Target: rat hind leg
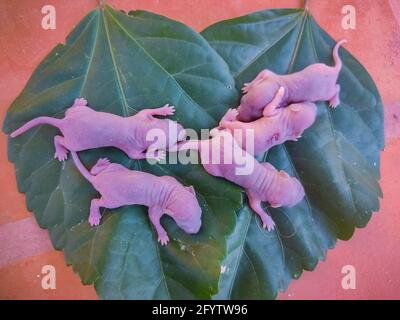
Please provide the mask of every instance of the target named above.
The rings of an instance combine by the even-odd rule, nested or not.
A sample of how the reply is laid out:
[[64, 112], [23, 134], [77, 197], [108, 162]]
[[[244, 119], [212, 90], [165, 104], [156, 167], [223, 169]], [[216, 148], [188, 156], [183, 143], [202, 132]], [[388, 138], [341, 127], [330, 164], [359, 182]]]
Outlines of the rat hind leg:
[[156, 230], [158, 237], [158, 242], [162, 243], [161, 244], [161, 245], [165, 245], [168, 243], [169, 239], [168, 235], [166, 231], [162, 226], [160, 222], [161, 217], [164, 213], [163, 209], [157, 206], [153, 206], [149, 208], [149, 216], [152, 223]]
[[263, 224], [263, 228], [265, 228], [269, 231], [273, 230], [275, 225], [275, 224], [272, 218], [265, 212], [261, 206], [261, 200], [251, 192], [250, 191], [246, 191], [247, 197], [248, 195], [249, 203], [250, 207], [258, 214], [261, 219]]
[[57, 135], [57, 136], [54, 137], [55, 153], [54, 157], [58, 159], [59, 161], [63, 161], [67, 159], [68, 151], [68, 149], [65, 144], [65, 138], [62, 136]]
[[89, 216], [88, 221], [91, 226], [98, 226], [100, 223], [101, 218], [100, 207], [104, 206], [103, 199], [101, 198], [99, 199], [94, 199], [91, 201], [90, 212]]
[[340, 85], [336, 84], [335, 87], [335, 93], [333, 97], [329, 100], [329, 106], [332, 108], [336, 108], [340, 103], [340, 96], [339, 98], [340, 90]]

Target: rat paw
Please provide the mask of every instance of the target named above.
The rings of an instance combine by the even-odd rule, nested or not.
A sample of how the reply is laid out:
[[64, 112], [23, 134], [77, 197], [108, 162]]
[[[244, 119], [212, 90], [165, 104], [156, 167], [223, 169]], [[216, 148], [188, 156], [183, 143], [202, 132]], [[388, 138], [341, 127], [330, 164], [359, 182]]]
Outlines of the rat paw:
[[160, 111], [161, 111], [162, 115], [166, 116], [173, 115], [175, 112], [175, 107], [173, 106], [169, 106], [171, 105], [167, 104], [163, 106]]
[[56, 158], [61, 162], [66, 160], [68, 156], [68, 151], [66, 149], [62, 148], [58, 148], [55, 153], [54, 158]]
[[338, 107], [340, 103], [340, 102], [339, 98], [335, 96], [335, 97], [330, 100], [329, 103], [329, 107], [334, 109]]
[[97, 162], [98, 165], [109, 165], [111, 163], [109, 159], [107, 158], [100, 158]]
[[89, 217], [88, 221], [91, 226], [98, 226], [100, 224], [101, 216], [98, 214], [90, 214]]
[[227, 112], [223, 118], [223, 120], [228, 121], [235, 121], [237, 118], [238, 114], [239, 114], [237, 109], [234, 109], [230, 108]]
[[169, 238], [167, 234], [166, 233], [164, 234], [160, 234], [158, 237], [158, 243], [159, 241], [161, 245], [165, 245], [169, 242]]
[[77, 98], [76, 100], [75, 98], [74, 105], [75, 106], [87, 106], [88, 103], [86, 99], [84, 98]]
[[271, 231], [274, 230], [275, 224], [273, 220], [270, 216], [266, 215], [262, 217], [263, 227], [263, 228], [269, 230], [267, 231]]
[[244, 83], [244, 85], [241, 90], [245, 95], [248, 91], [249, 91], [251, 87], [251, 83]]
[[333, 109], [336, 109], [339, 104], [337, 104], [333, 102], [329, 102], [329, 107]]

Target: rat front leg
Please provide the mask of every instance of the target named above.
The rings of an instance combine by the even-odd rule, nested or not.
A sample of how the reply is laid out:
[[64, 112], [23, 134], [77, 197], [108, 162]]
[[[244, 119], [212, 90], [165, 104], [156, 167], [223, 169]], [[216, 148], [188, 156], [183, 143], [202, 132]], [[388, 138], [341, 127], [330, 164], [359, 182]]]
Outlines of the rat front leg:
[[163, 214], [164, 214], [164, 210], [158, 206], [154, 206], [149, 208], [149, 215], [150, 219], [156, 230], [158, 237], [158, 242], [162, 243], [161, 244], [161, 245], [165, 245], [169, 242], [169, 238], [166, 231], [162, 226], [160, 222], [160, 220]]
[[224, 116], [222, 118], [219, 123], [219, 127], [225, 129], [231, 129], [240, 128], [242, 123], [239, 121], [237, 121], [238, 112], [237, 109], [231, 109], [233, 108], [229, 109], [228, 110]]
[[238, 110], [236, 109], [230, 108], [226, 113], [221, 119], [220, 121], [229, 122], [237, 120], [238, 114]]
[[73, 103], [72, 107], [87, 106], [88, 104], [87, 100], [84, 98], [77, 98], [76, 100], [75, 98], [74, 105]]
[[55, 153], [54, 158], [56, 158], [60, 161], [63, 161], [67, 159], [68, 151], [67, 147], [65, 145], [65, 138], [62, 136], [57, 135], [57, 136], [54, 137]]
[[273, 230], [275, 225], [275, 224], [272, 218], [265, 212], [261, 206], [261, 200], [256, 196], [249, 191], [246, 191], [247, 197], [248, 195], [249, 203], [250, 207], [258, 214], [261, 219], [263, 223], [263, 228], [265, 228], [269, 231]]
[[156, 115], [161, 116], [166, 116], [173, 115], [175, 112], [175, 107], [168, 104], [166, 104], [162, 107], [153, 109], [145, 109], [140, 111], [137, 115], [141, 115], [151, 118]]
[[329, 104], [330, 107], [332, 108], [336, 108], [340, 103], [340, 96], [339, 98], [340, 92], [340, 85], [336, 84], [335, 87], [335, 92], [334, 96], [330, 99]]
[[258, 83], [275, 74], [271, 71], [267, 69], [263, 70], [249, 83], [244, 83], [244, 85], [242, 89], [243, 93], [247, 93], [251, 88], [251, 87], [257, 83]]
[[91, 201], [90, 212], [89, 218], [88, 221], [91, 226], [98, 226], [100, 223], [101, 218], [100, 207], [104, 206], [102, 197], [99, 199], [94, 199]]

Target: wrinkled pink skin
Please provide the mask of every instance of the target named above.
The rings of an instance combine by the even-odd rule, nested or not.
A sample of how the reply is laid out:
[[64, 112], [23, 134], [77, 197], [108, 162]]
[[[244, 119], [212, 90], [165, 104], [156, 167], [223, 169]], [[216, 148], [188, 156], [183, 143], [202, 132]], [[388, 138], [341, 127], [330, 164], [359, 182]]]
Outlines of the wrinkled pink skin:
[[[224, 178], [244, 188], [249, 200], [249, 205], [260, 217], [263, 223], [263, 227], [273, 231], [275, 225], [273, 219], [262, 209], [261, 202], [269, 202], [273, 208], [284, 206], [292, 207], [302, 200], [304, 196], [304, 190], [300, 182], [295, 178], [289, 176], [286, 172], [277, 170], [270, 163], [264, 163], [260, 164], [252, 155], [241, 149], [240, 145], [236, 141], [228, 130], [213, 129], [210, 134], [212, 135], [212, 139], [206, 140], [190, 140], [186, 142], [182, 142], [171, 149], [183, 150], [187, 150], [191, 149], [198, 150], [203, 167], [211, 175]], [[252, 172], [246, 175], [238, 175], [236, 170], [244, 165], [238, 163], [234, 154], [239, 155], [241, 160], [246, 163], [251, 163], [255, 166]], [[215, 164], [206, 159], [212, 159], [211, 154], [220, 153], [220, 159], [224, 159], [224, 153], [233, 154], [231, 163], [225, 163]]]
[[[174, 112], [174, 107], [167, 105], [160, 108], [152, 109], [146, 109], [139, 111], [136, 115], [128, 117], [121, 117], [110, 113], [100, 112], [94, 110], [87, 106], [87, 101], [82, 98], [75, 100], [74, 104], [67, 110], [63, 119], [47, 117], [39, 117], [30, 121], [12, 133], [10, 137], [15, 137], [35, 126], [43, 124], [51, 125], [56, 127], [61, 131], [62, 135], [58, 135], [54, 137], [55, 150], [55, 157], [60, 161], [67, 160], [68, 150], [77, 152], [83, 150], [104, 147], [115, 147], [120, 149], [126, 153], [131, 159], [142, 159], [146, 158], [146, 150], [151, 146], [154, 150], [154, 159], [159, 160], [165, 156], [164, 150], [175, 144], [179, 141], [177, 137], [171, 141], [168, 141], [169, 124], [174, 125], [178, 132], [179, 137], [183, 127], [175, 122], [167, 119], [160, 119], [153, 117], [156, 115], [163, 116], [172, 115]], [[146, 141], [146, 135], [148, 131], [155, 128], [163, 130], [166, 135], [167, 139], [166, 145], [154, 143], [151, 141]]]
[[[219, 124], [220, 128], [229, 129], [241, 147], [243, 149], [252, 154], [259, 155], [264, 153], [274, 146], [281, 144], [289, 140], [296, 141], [300, 138], [303, 132], [313, 124], [316, 118], [317, 108], [314, 103], [308, 102], [292, 104], [285, 108], [278, 108], [284, 95], [283, 86], [277, 93], [275, 97], [268, 107], [264, 109], [262, 117], [252, 122], [242, 122], [237, 120], [238, 111], [234, 109], [229, 109], [225, 115], [221, 120]], [[253, 130], [254, 139], [252, 147], [250, 147], [247, 138], [253, 138], [253, 136], [246, 136], [246, 130]]]
[[173, 218], [177, 225], [187, 233], [194, 234], [198, 232], [201, 226], [201, 218], [202, 210], [198, 203], [193, 186], [186, 187], [179, 183], [175, 178], [168, 176], [159, 177], [145, 172], [130, 170], [119, 164], [114, 163], [110, 163], [108, 159], [99, 159], [95, 166], [88, 172], [81, 162], [78, 156], [75, 152], [71, 152], [75, 164], [81, 173], [93, 186], [102, 196], [98, 199], [93, 199], [91, 202], [89, 220], [90, 226], [99, 225], [101, 219], [100, 208], [103, 207], [111, 209], [127, 205], [142, 205], [147, 206], [150, 219], [156, 230], [158, 235], [158, 241], [164, 246], [169, 240], [166, 230], [162, 226], [160, 222], [161, 217], [166, 214]]
[[338, 54], [338, 49], [347, 40], [342, 40], [335, 45], [333, 52], [333, 57], [336, 65], [332, 67], [321, 63], [313, 64], [298, 72], [286, 75], [279, 75], [269, 70], [262, 70], [253, 81], [245, 84], [242, 90], [245, 93], [238, 108], [238, 118], [240, 121], [249, 122], [257, 119], [261, 117], [264, 109], [268, 106], [276, 95], [279, 88], [283, 87], [285, 91], [285, 95], [282, 100], [281, 106], [285, 106], [296, 103], [323, 101], [328, 100], [330, 106], [334, 108], [340, 104], [339, 93], [340, 95], [340, 87], [337, 83], [338, 76], [342, 66], [342, 63]]

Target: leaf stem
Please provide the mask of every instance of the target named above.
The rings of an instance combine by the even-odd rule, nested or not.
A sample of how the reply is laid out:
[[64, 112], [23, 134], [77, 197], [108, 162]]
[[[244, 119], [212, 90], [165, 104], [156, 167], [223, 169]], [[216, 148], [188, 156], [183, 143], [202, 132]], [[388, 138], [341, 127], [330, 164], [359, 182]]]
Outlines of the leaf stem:
[[104, 9], [106, 5], [106, 0], [99, 0], [99, 5], [101, 9]]
[[307, 11], [309, 10], [309, 0], [304, 0], [304, 10]]

